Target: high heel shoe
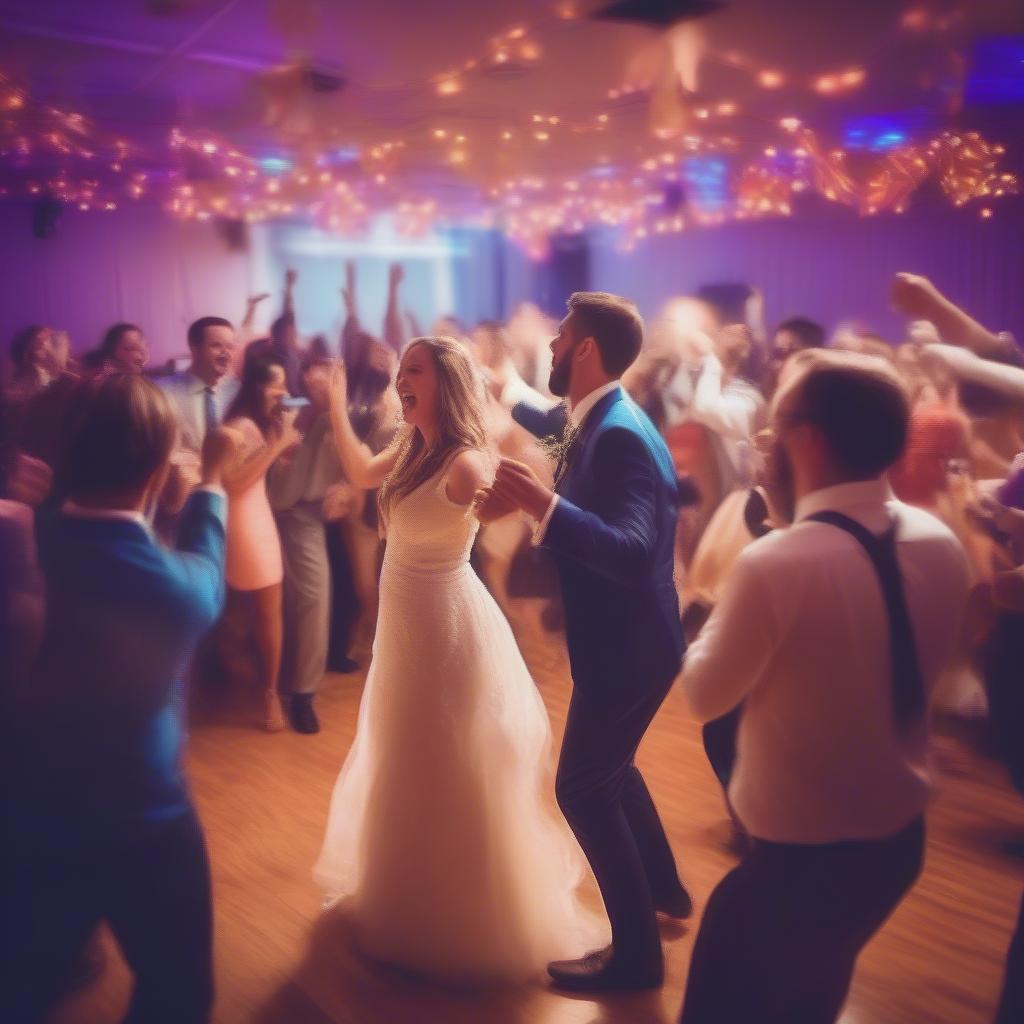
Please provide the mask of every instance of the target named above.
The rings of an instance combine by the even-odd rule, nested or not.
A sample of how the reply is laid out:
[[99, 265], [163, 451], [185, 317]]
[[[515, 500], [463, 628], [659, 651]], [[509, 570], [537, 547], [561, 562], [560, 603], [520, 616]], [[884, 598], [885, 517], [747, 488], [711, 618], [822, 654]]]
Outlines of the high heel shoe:
[[265, 727], [268, 732], [275, 732], [282, 731], [285, 727], [285, 720], [280, 697], [276, 690], [268, 690], [265, 694]]

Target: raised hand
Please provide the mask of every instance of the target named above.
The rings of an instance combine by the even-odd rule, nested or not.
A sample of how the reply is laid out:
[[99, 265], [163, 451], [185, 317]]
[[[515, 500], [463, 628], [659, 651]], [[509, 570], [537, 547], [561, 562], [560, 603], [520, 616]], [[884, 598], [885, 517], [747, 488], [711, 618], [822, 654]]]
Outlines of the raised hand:
[[922, 276], [908, 273], [898, 273], [894, 276], [891, 286], [891, 299], [896, 310], [914, 319], [929, 319], [940, 296], [931, 281]]
[[270, 297], [270, 293], [263, 292], [252, 296], [247, 297], [247, 306], [249, 309], [253, 309], [260, 303]]
[[400, 263], [396, 262], [390, 265], [389, 274], [389, 286], [394, 290], [404, 279], [404, 268]]
[[345, 264], [345, 278], [344, 283], [341, 289], [341, 293], [347, 310], [350, 314], [354, 312], [356, 299], [356, 266], [354, 260], [348, 260]]
[[297, 271], [292, 268], [287, 268], [285, 275], [285, 284], [286, 288], [291, 289], [296, 282], [298, 276]]

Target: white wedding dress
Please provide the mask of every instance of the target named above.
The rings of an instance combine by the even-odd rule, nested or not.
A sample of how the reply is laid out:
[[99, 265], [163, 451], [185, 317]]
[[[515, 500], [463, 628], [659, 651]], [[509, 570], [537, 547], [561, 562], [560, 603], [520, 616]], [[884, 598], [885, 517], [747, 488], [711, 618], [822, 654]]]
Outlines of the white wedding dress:
[[387, 526], [387, 547], [381, 576], [378, 626], [354, 739], [333, 793], [324, 845], [314, 873], [318, 882], [338, 900], [329, 913], [342, 915], [360, 949], [376, 959], [441, 978], [481, 982], [523, 981], [541, 973], [548, 960], [582, 955], [595, 938], [594, 920], [579, 907], [575, 891], [585, 872], [582, 854], [551, 799], [549, 763], [551, 735], [547, 713], [506, 619], [468, 562], [478, 523], [467, 508], [448, 499], [444, 471], [396, 503]]

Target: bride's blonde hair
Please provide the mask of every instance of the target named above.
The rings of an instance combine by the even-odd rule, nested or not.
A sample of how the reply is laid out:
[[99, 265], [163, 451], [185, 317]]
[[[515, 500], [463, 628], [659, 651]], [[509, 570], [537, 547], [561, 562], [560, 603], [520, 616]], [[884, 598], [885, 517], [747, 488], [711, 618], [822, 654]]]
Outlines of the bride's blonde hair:
[[409, 494], [437, 473], [458, 452], [469, 449], [487, 450], [487, 433], [485, 424], [483, 383], [466, 351], [458, 341], [448, 337], [421, 337], [412, 340], [405, 352], [406, 356], [414, 347], [423, 346], [429, 350], [438, 377], [437, 436], [434, 444], [428, 447], [421, 432], [417, 430], [403, 431], [398, 440], [398, 457], [394, 468], [382, 485], [380, 493], [380, 507], [386, 511], [399, 499]]

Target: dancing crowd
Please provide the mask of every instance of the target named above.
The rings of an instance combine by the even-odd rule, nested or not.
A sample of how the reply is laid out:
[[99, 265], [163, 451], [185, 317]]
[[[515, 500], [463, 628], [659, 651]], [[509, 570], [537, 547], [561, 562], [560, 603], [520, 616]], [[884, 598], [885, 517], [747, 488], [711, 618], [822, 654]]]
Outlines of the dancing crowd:
[[[501, 321], [466, 325], [449, 315], [424, 332], [402, 299], [403, 268], [391, 267], [385, 316], [378, 334], [360, 316], [356, 268], [345, 268], [340, 339], [302, 338], [292, 270], [268, 335], [253, 330], [264, 294], [248, 299], [241, 321], [204, 314], [186, 330], [187, 359], [152, 367], [143, 327], [114, 323], [94, 350], [80, 354], [60, 327], [31, 325], [12, 338], [0, 412], [0, 664], [13, 786], [6, 955], [18, 1020], [35, 1020], [80, 974], [97, 921], [109, 922], [136, 980], [128, 1021], [205, 1021], [213, 998], [211, 898], [205, 843], [180, 765], [189, 693], [246, 671], [256, 679], [266, 730], [319, 731], [315, 695], [328, 674], [365, 668], [376, 625], [390, 501], [447, 468], [431, 462], [429, 432], [410, 442], [428, 350], [440, 377], [470, 370], [464, 386], [481, 413], [440, 427], [464, 435], [454, 450], [487, 450], [482, 482], [466, 468], [462, 499], [482, 523], [471, 548], [473, 569], [513, 622], [539, 608], [537, 628], [558, 635], [575, 621], [542, 548], [558, 544], [583, 565], [601, 540], [595, 520], [559, 518], [557, 498], [593, 405], [620, 386], [670, 455], [672, 613], [690, 645], [675, 683], [702, 724], [707, 756], [720, 782], [739, 863], [712, 892], [697, 934], [681, 1021], [833, 1021], [842, 1010], [858, 954], [913, 885], [921, 869], [930, 775], [941, 756], [929, 733], [933, 709], [984, 722], [1017, 790], [1024, 790], [1024, 692], [1018, 683], [1024, 628], [1024, 356], [1013, 338], [980, 325], [921, 276], [896, 274], [890, 298], [907, 323], [901, 338], [883, 338], [854, 321], [829, 330], [797, 314], [766, 330], [755, 288], [738, 311], [695, 297], [675, 297], [648, 321], [642, 347], [620, 359], [602, 335], [607, 299], [573, 299], [561, 328], [528, 304]], [[687, 918], [693, 907], [668, 854], [643, 848], [661, 824], [631, 759], [664, 694], [656, 695], [611, 787], [582, 793], [560, 769], [558, 799], [594, 869], [612, 922], [613, 943], [604, 954], [551, 972], [563, 988], [649, 988], [663, 977], [653, 913]], [[619, 899], [610, 876], [633, 868], [595, 853], [605, 802], [621, 801], [646, 900]], [[1011, 945], [997, 1021], [1024, 1020], [1024, 936], [1020, 922]], [[626, 524], [608, 576], [627, 593], [648, 557]], [[572, 360], [580, 401], [555, 383], [551, 356]], [[581, 356], [581, 316], [591, 310], [594, 362]], [[625, 934], [646, 936], [643, 962], [627, 957]], [[398, 469], [384, 478], [372, 469], [396, 451]]]

